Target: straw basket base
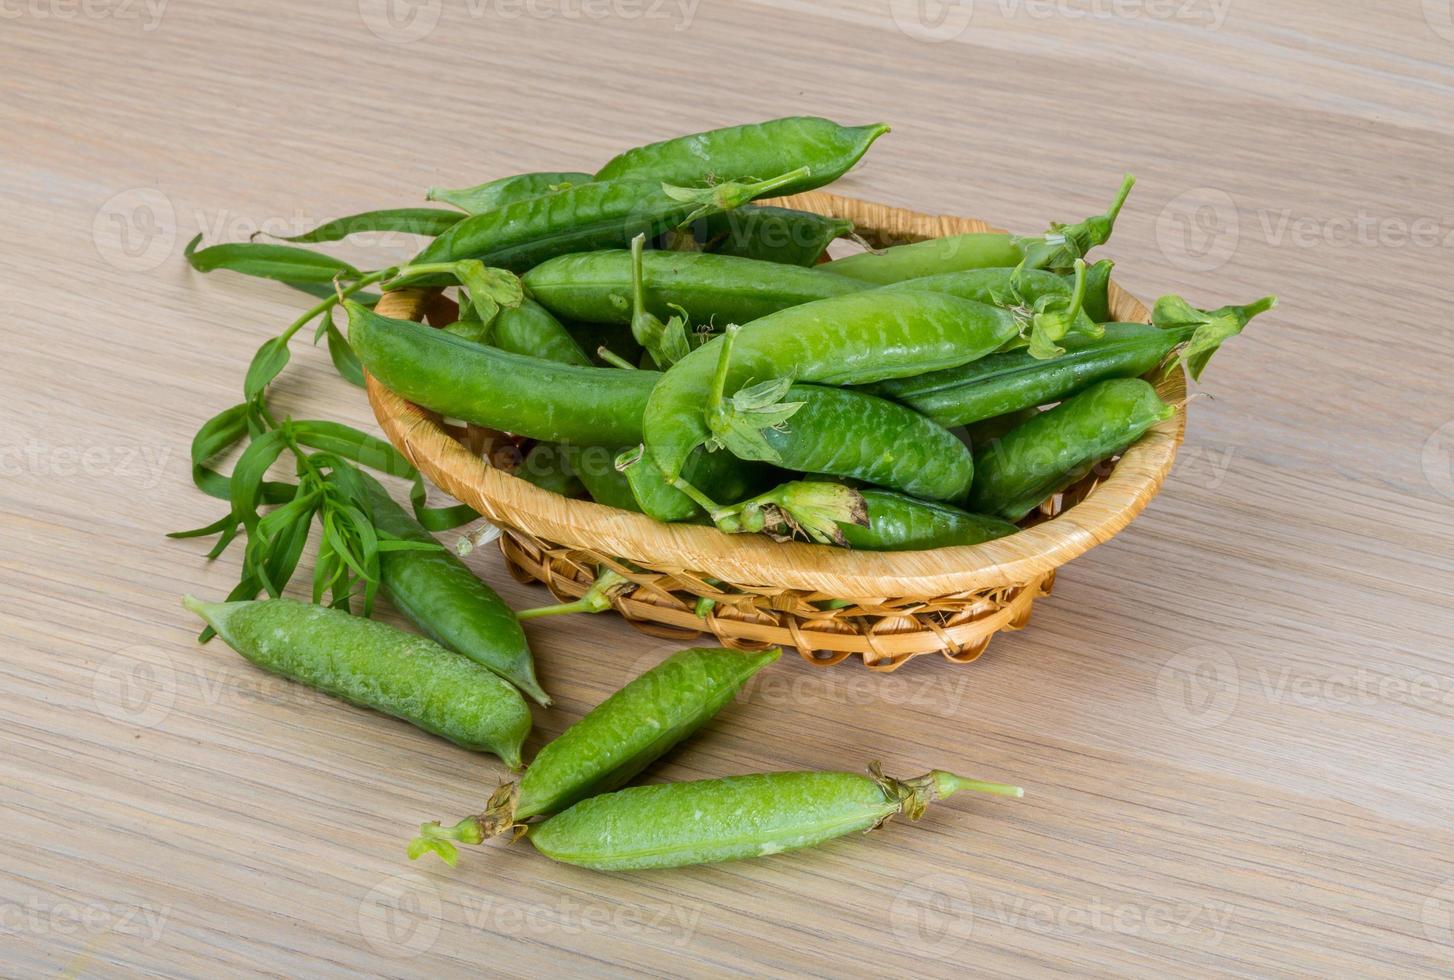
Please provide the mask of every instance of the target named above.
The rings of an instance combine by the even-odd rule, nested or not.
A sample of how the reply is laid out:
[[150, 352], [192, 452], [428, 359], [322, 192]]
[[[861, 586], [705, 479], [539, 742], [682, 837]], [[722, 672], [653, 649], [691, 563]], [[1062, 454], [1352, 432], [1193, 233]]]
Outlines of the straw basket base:
[[[392, 443], [442, 491], [469, 505], [502, 530], [500, 544], [509, 569], [520, 581], [540, 581], [564, 602], [581, 596], [605, 567], [617, 571], [631, 584], [611, 600], [624, 619], [646, 633], [686, 641], [707, 633], [732, 648], [790, 647], [815, 666], [834, 666], [857, 654], [871, 671], [892, 671], [915, 656], [937, 653], [953, 663], [969, 663], [983, 653], [994, 633], [1026, 626], [1034, 599], [1049, 594], [1057, 568], [1119, 532], [1151, 501], [1170, 470], [1184, 432], [1185, 411], [1152, 430], [1120, 458], [1048, 502], [1023, 522], [1020, 533], [979, 545], [950, 547], [929, 552], [867, 553], [798, 542], [778, 543], [762, 535], [726, 535], [706, 525], [662, 524], [638, 514], [556, 495], [510, 475], [509, 462], [522, 449], [518, 441], [478, 427], [455, 424], [398, 396], [368, 375], [366, 391], [380, 425]], [[852, 219], [869, 242], [889, 243], [997, 229], [974, 219], [919, 214], [814, 191], [774, 203]], [[382, 315], [445, 324], [455, 318], [454, 304], [437, 291], [401, 290], [385, 294], [377, 309]], [[1112, 283], [1111, 300], [1116, 320], [1145, 322], [1147, 308]], [[1185, 379], [1177, 370], [1152, 377], [1164, 401], [1184, 403]]]

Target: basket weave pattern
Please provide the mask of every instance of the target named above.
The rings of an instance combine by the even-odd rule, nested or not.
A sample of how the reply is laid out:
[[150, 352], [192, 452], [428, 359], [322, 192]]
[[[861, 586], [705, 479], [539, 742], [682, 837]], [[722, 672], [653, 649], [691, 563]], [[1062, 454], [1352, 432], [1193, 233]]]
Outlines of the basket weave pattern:
[[[956, 664], [976, 660], [996, 632], [1024, 627], [1035, 599], [1050, 593], [1056, 568], [1123, 529], [1159, 490], [1184, 434], [1185, 411], [1155, 428], [1118, 460], [1045, 504], [1022, 523], [1021, 533], [983, 544], [922, 552], [866, 553], [803, 543], [778, 543], [759, 535], [729, 535], [698, 525], [663, 525], [642, 515], [550, 493], [513, 476], [490, 460], [501, 436], [472, 426], [458, 427], [395, 395], [369, 376], [366, 390], [387, 437], [440, 489], [474, 508], [502, 530], [500, 544], [509, 568], [520, 581], [541, 581], [562, 601], [581, 596], [605, 566], [630, 579], [632, 586], [613, 598], [613, 607], [637, 628], [652, 635], [687, 640], [706, 632], [732, 648], [792, 647], [811, 663], [829, 667], [857, 654], [871, 671], [891, 671], [921, 653], [937, 653]], [[861, 235], [876, 246], [995, 229], [979, 220], [924, 214], [813, 191], [771, 203], [852, 219]], [[378, 311], [386, 316], [448, 322], [452, 303], [435, 293], [405, 290], [385, 294]], [[1146, 307], [1112, 284], [1112, 311], [1122, 321], [1146, 321]], [[1181, 372], [1169, 372], [1157, 381], [1163, 400], [1183, 403], [1187, 392]]]

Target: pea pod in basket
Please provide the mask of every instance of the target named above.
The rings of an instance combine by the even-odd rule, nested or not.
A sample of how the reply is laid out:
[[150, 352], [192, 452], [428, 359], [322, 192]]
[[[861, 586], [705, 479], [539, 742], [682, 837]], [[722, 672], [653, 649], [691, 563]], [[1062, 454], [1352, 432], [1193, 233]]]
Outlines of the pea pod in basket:
[[854, 232], [854, 223], [850, 220], [804, 211], [764, 205], [747, 205], [740, 208], [701, 219], [690, 227], [701, 251], [753, 259], [791, 266], [811, 266], [819, 262], [832, 242]]
[[519, 782], [505, 784], [493, 795], [483, 813], [462, 820], [447, 829], [436, 822], [425, 823], [408, 851], [411, 859], [432, 851], [453, 865], [457, 855], [452, 842], [475, 844], [522, 827], [525, 821], [563, 811], [583, 799], [617, 789], [717, 715], [754, 674], [780, 657], [780, 649], [746, 653], [718, 648], [695, 648], [681, 651], [631, 681], [538, 752]]

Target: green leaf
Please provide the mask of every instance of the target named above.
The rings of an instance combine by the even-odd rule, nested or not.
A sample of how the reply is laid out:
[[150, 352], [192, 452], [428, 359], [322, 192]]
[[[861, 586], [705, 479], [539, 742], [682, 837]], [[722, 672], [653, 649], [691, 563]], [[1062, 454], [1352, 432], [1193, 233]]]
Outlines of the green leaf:
[[290, 283], [330, 283], [340, 276], [355, 278], [363, 274], [355, 267], [344, 261], [316, 252], [291, 246], [253, 243], [228, 243], [195, 250], [202, 236], [198, 234], [189, 244], [184, 253], [190, 265], [196, 270], [204, 273], [223, 269], [251, 276]]
[[765, 431], [782, 427], [805, 403], [784, 401], [794, 382], [789, 378], [779, 378], [749, 386], [738, 391], [709, 414], [708, 422], [714, 436], [708, 443], [709, 448], [723, 448], [740, 458], [776, 463], [781, 463], [781, 456], [766, 439]]
[[276, 336], [263, 343], [254, 356], [247, 370], [244, 381], [244, 395], [250, 401], [256, 399], [268, 385], [279, 375], [290, 359], [287, 336]]
[[234, 518], [243, 525], [250, 535], [259, 518], [257, 507], [260, 503], [264, 475], [287, 447], [286, 433], [280, 429], [267, 432], [252, 442], [239, 459], [232, 476], [230, 490]]
[[295, 236], [273, 236], [282, 241], [313, 244], [339, 241], [352, 234], [366, 232], [392, 232], [433, 237], [440, 235], [465, 217], [461, 213], [442, 209], [417, 207], [369, 211], [329, 221], [305, 233]]
[[[209, 496], [225, 500], [231, 500], [230, 479], [209, 467], [207, 463], [230, 449], [249, 435], [249, 404], [242, 403], [224, 410], [203, 424], [193, 438], [191, 446], [191, 459], [194, 484]], [[263, 502], [278, 503], [291, 499], [294, 489], [289, 483], [266, 483], [263, 487]]]

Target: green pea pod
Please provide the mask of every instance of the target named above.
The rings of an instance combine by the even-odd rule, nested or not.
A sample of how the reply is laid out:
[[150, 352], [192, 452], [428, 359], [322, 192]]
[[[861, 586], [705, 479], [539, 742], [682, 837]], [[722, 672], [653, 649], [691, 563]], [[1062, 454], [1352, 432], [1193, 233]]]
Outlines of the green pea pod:
[[819, 117], [787, 117], [759, 123], [722, 128], [645, 145], [620, 153], [595, 174], [598, 181], [626, 178], [655, 180], [687, 186], [726, 181], [747, 181], [804, 167], [808, 170], [778, 190], [784, 196], [831, 184], [858, 162], [878, 138], [890, 130], [884, 123], [850, 128]]
[[[1085, 295], [1082, 308], [1084, 313], [1094, 322], [1104, 324], [1112, 321], [1114, 317], [1111, 308], [1110, 292], [1111, 278], [1115, 263], [1109, 259], [1103, 259], [1090, 265], [1087, 270]], [[1068, 279], [1066, 288], [1071, 288]]]
[[735, 210], [711, 216], [694, 223], [692, 229], [695, 238], [704, 251], [794, 266], [808, 267], [817, 264], [833, 241], [853, 233], [855, 224], [849, 219], [832, 217], [810, 212], [764, 205], [748, 205]]
[[1037, 416], [1041, 410], [1037, 407], [1032, 406], [969, 424], [961, 430], [961, 435], [974, 450], [988, 447], [1024, 422]]
[[626, 445], [640, 442], [642, 414], [649, 394], [659, 376], [653, 373], [563, 364], [507, 352], [455, 337], [413, 321], [389, 319], [354, 303], [347, 303], [350, 342], [364, 367], [388, 388], [411, 401], [445, 415], [496, 430], [545, 441], [592, 445]]
[[442, 209], [420, 208], [403, 208], [364, 212], [324, 223], [303, 234], [289, 237], [278, 236], [280, 240], [296, 243], [328, 243], [342, 240], [353, 234], [371, 232], [390, 232], [435, 237], [461, 220], [463, 215]]
[[843, 524], [843, 533], [849, 548], [871, 551], [913, 551], [982, 543], [1016, 533], [1019, 529], [1014, 525], [996, 518], [975, 514], [940, 503], [934, 503], [887, 491], [866, 489], [861, 492], [867, 505], [868, 525]]
[[1069, 336], [1063, 341], [1067, 353], [1050, 360], [1037, 359], [1025, 349], [998, 353], [969, 364], [916, 377], [886, 381], [872, 387], [873, 392], [902, 403], [946, 426], [963, 425], [1060, 400], [1102, 379], [1139, 377], [1155, 368], [1179, 349], [1196, 358], [1197, 377], [1219, 345], [1239, 333], [1252, 318], [1276, 304], [1271, 298], [1244, 306], [1233, 306], [1214, 311], [1195, 311], [1177, 297], [1165, 297], [1158, 305], [1157, 326], [1142, 324], [1105, 324], [1102, 337]]
[[723, 357], [724, 336], [703, 345], [672, 367], [651, 392], [642, 425], [648, 454], [674, 483], [692, 450], [714, 436], [703, 404], [728, 396], [744, 421], [759, 421], [767, 429], [789, 417], [771, 399], [787, 397], [787, 387], [763, 388], [750, 392], [750, 415], [736, 394], [752, 381], [761, 384], [800, 381], [833, 384], [859, 384], [924, 373], [973, 361], [994, 351], [1020, 333], [1015, 317], [1006, 310], [943, 293], [865, 291], [791, 307], [749, 323], [736, 334], [730, 359]]
[[455, 189], [430, 188], [426, 195], [426, 200], [443, 202], [470, 214], [478, 214], [520, 201], [536, 198], [577, 185], [593, 182], [590, 174], [574, 172], [531, 172], [498, 179], [467, 188]]
[[475, 319], [451, 325], [445, 328], [449, 332], [478, 343], [486, 343], [511, 353], [541, 358], [559, 363], [587, 366], [592, 363], [575, 339], [549, 311], [533, 300], [526, 298], [515, 308], [502, 308], [488, 324]]
[[566, 450], [571, 467], [584, 485], [592, 500], [603, 505], [634, 512], [642, 511], [625, 473], [618, 470], [615, 463], [623, 449], [598, 446], [577, 447], [567, 445]]
[[1070, 270], [1075, 260], [1109, 239], [1116, 220], [1134, 184], [1134, 179], [1127, 175], [1113, 204], [1106, 212], [1074, 225], [1052, 224], [1050, 231], [1038, 238], [1026, 238], [1000, 233], [970, 233], [892, 247], [876, 252], [867, 252], [834, 261], [821, 268], [835, 274], [881, 284], [888, 284], [943, 273], [990, 267], [1024, 267], [1062, 272]]
[[590, 798], [529, 829], [528, 837], [537, 850], [553, 860], [599, 870], [621, 871], [677, 867], [771, 855], [878, 828], [898, 814], [917, 821], [928, 805], [964, 789], [1009, 797], [1023, 796], [1020, 788], [970, 780], [939, 770], [904, 781], [885, 778], [875, 765], [868, 776], [839, 772], [782, 772], [634, 787]]
[[515, 688], [488, 669], [427, 639], [342, 611], [283, 598], [210, 604], [188, 596], [183, 603], [208, 623], [227, 644], [255, 665], [352, 703], [389, 714], [471, 750], [493, 752], [515, 770], [521, 765], [521, 747], [531, 725], [530, 711]]
[[[743, 324], [802, 303], [864, 291], [868, 284], [810, 270], [729, 255], [654, 250], [642, 255], [646, 311], [659, 318], [669, 318], [680, 307], [697, 323]], [[581, 322], [628, 324], [632, 322], [632, 256], [628, 250], [616, 250], [559, 256], [530, 270], [521, 278], [534, 297], [559, 317]]]
[[[1100, 336], [1099, 324], [1081, 309], [1071, 310], [1075, 297], [1074, 278], [1040, 270], [1016, 268], [985, 268], [937, 274], [880, 287], [885, 291], [910, 291], [944, 293], [1012, 310], [1021, 315], [1021, 334], [1030, 334], [1049, 317], [1069, 316], [1069, 335]], [[1087, 290], [1089, 286], [1090, 267], [1087, 267]], [[1024, 342], [1017, 339], [1010, 343], [1017, 346]]]
[[542, 749], [517, 784], [504, 784], [491, 798], [484, 813], [446, 828], [435, 822], [426, 823], [408, 851], [411, 859], [431, 851], [453, 865], [458, 856], [452, 842], [474, 844], [524, 826], [524, 820], [563, 811], [581, 800], [617, 789], [717, 715], [757, 671], [780, 658], [779, 648], [751, 654], [715, 647], [683, 650], [628, 683]]
[[[703, 508], [684, 493], [667, 482], [658, 467], [641, 464], [639, 450], [634, 449], [625, 453], [625, 459], [619, 457], [626, 480], [640, 511], [656, 520], [667, 523], [688, 521], [705, 515]], [[689, 459], [683, 471], [685, 479], [694, 486], [711, 488], [713, 499], [723, 503], [735, 503], [767, 485], [765, 469], [738, 459], [727, 453], [711, 453], [699, 449]]]
[[[524, 634], [512, 610], [454, 554], [442, 547], [428, 550], [393, 550], [380, 552], [380, 585], [387, 598], [402, 614], [436, 642], [497, 673], [545, 707], [552, 703], [536, 679], [532, 657]], [[392, 498], [381, 484], [366, 473], [355, 471], [363, 490], [363, 501], [372, 524], [380, 532], [395, 539], [438, 545], [436, 539]]]
[[[518, 201], [471, 216], [454, 225], [422, 250], [411, 265], [431, 266], [476, 258], [493, 267], [521, 272], [558, 255], [608, 248], [625, 248], [638, 233], [651, 237], [704, 215], [733, 208], [778, 191], [800, 176], [796, 171], [768, 179], [749, 183], [724, 183], [711, 188], [689, 189], [647, 180], [618, 180], [583, 184], [541, 197]], [[440, 275], [425, 275], [402, 279], [393, 285], [434, 285], [446, 282]]]
[[585, 485], [578, 477], [569, 461], [569, 455], [562, 445], [546, 442], [540, 442], [531, 447], [517, 467], [511, 471], [513, 475], [547, 491], [566, 497], [579, 497], [587, 492]]
[[1022, 424], [976, 455], [976, 478], [967, 502], [968, 509], [981, 513], [997, 515], [1013, 522], [1021, 519], [1042, 502], [1086, 476], [1098, 464], [1123, 451], [1155, 425], [1173, 416], [1176, 410], [1162, 402], [1151, 385], [1140, 379], [1103, 380]]

